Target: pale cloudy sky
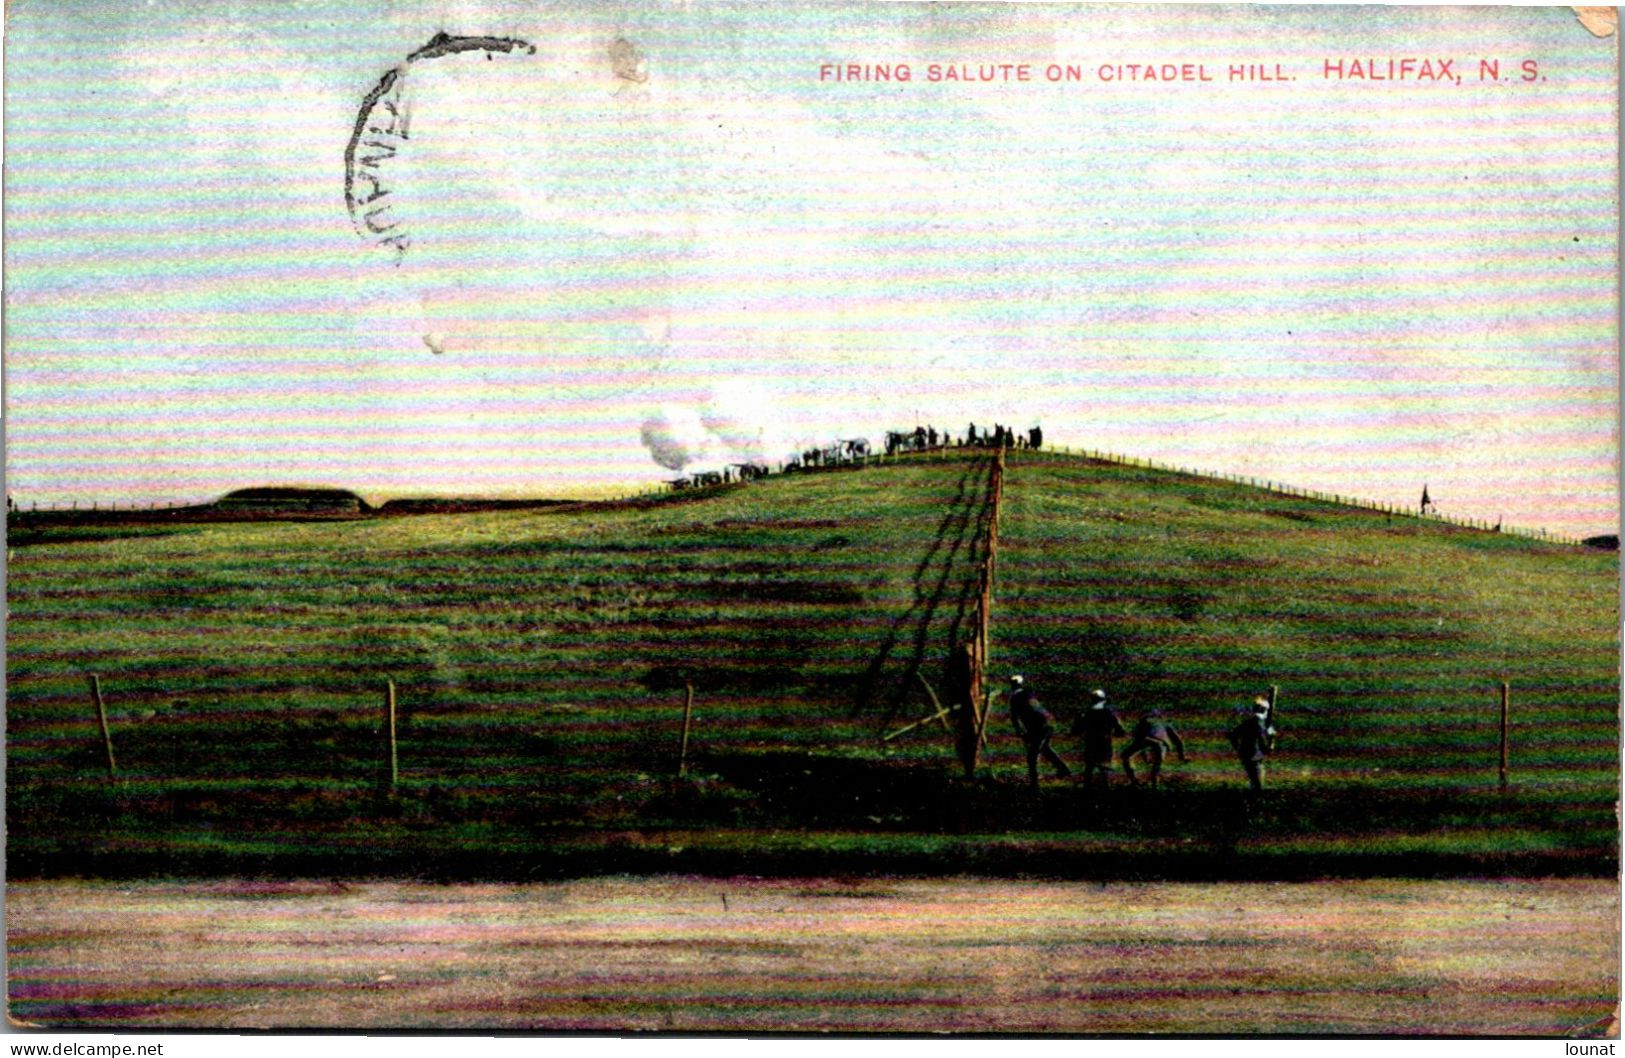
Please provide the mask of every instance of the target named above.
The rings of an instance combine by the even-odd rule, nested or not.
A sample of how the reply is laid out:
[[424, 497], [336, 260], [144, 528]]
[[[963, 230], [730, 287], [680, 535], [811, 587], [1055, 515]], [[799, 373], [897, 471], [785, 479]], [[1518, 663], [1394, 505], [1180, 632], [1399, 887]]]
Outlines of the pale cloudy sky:
[[[1050, 439], [1398, 502], [1414, 502], [1425, 481], [1445, 512], [1586, 534], [1617, 529], [1617, 51], [1562, 8], [1096, 7], [1021, 5], [391, 2], [219, 3], [13, 0], [6, 30], [6, 487], [21, 502], [199, 500], [239, 486], [291, 480], [354, 487], [373, 498], [416, 493], [557, 494], [586, 485], [660, 480], [641, 436], [686, 430], [703, 459], [926, 423], [1042, 423]], [[438, 32], [523, 37], [536, 54], [463, 53], [410, 66], [411, 139], [391, 166], [395, 212], [414, 241], [404, 257], [359, 238], [345, 209], [343, 152], [364, 95]], [[1326, 61], [1450, 58], [1463, 83], [1327, 80]], [[928, 83], [929, 64], [1032, 63], [1030, 83]], [[1102, 82], [1100, 65], [1137, 62], [1205, 65], [1206, 83]], [[911, 82], [821, 82], [822, 63], [909, 64]], [[1256, 63], [1296, 81], [1227, 83], [1230, 63]], [[617, 39], [642, 54], [645, 81], [615, 76]], [[1048, 64], [1080, 67], [1081, 83], [1046, 83]], [[1481, 59], [1500, 61], [1502, 81], [1480, 80]]]

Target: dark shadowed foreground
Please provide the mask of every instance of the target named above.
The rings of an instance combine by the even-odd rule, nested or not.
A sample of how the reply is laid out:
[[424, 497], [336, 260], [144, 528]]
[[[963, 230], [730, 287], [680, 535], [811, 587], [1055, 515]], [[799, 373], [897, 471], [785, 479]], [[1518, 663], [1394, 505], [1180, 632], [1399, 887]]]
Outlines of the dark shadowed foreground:
[[1618, 1001], [1619, 889], [1613, 880], [1421, 881], [1370, 880], [1281, 884], [1073, 883], [971, 880], [618, 878], [526, 885], [286, 882], [139, 883], [31, 881], [8, 886], [9, 1009], [16, 1020], [52, 1026], [517, 1028], [682, 1031], [769, 1030], [1177, 1033], [1597, 1034], [1608, 1031]]

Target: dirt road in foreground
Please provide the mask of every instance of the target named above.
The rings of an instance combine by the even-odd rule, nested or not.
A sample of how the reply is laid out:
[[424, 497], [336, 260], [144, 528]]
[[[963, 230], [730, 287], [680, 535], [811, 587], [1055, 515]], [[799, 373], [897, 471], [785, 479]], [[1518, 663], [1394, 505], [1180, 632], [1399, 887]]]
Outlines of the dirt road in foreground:
[[1619, 1000], [1619, 893], [1610, 880], [1458, 882], [1364, 881], [1282, 884], [1064, 883], [962, 879], [841, 881], [623, 877], [543, 884], [21, 882], [7, 887], [11, 1017], [53, 1026], [597, 1029], [602, 1030], [846, 1030], [1137, 1033], [1597, 1034], [1607, 1030]]

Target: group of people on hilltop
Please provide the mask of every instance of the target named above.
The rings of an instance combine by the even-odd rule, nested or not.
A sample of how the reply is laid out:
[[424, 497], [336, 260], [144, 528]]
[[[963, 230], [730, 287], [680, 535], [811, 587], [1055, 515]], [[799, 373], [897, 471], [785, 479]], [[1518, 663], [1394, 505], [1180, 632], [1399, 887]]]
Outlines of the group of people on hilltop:
[[[1133, 765], [1137, 757], [1146, 769], [1146, 782], [1154, 788], [1158, 783], [1166, 755], [1174, 752], [1182, 764], [1188, 760], [1181, 736], [1160, 708], [1152, 707], [1139, 718], [1131, 732], [1125, 729], [1102, 688], [1093, 690], [1089, 704], [1074, 717], [1069, 733], [1081, 740], [1084, 764], [1083, 785], [1107, 787], [1114, 757], [1115, 740], [1126, 736], [1129, 740], [1119, 759], [1130, 784], [1140, 784]], [[1029, 780], [1036, 789], [1039, 782], [1039, 759], [1046, 761], [1060, 779], [1067, 779], [1073, 772], [1051, 745], [1056, 732], [1054, 716], [1041, 704], [1023, 675], [1012, 675], [1008, 701], [1011, 723], [1025, 743]], [[1227, 735], [1254, 793], [1262, 790], [1265, 760], [1273, 747], [1276, 734], [1272, 721], [1272, 706], [1269, 698], [1260, 695], [1249, 709], [1240, 710]]]
[[970, 423], [964, 434], [957, 437], [947, 430], [940, 430], [933, 425], [916, 426], [913, 431], [889, 431], [886, 438], [886, 452], [888, 456], [904, 451], [922, 451], [945, 447], [1015, 448], [1037, 450], [1043, 446], [1043, 433], [1041, 427], [1035, 426], [1024, 432], [1018, 432], [1007, 426], [995, 423], [991, 428]]
[[1019, 434], [1009, 427], [997, 423], [990, 429], [983, 427], [980, 432], [973, 422], [959, 446], [964, 447], [1024, 448], [1036, 450], [1042, 447], [1043, 435], [1041, 427], [1035, 426], [1023, 434]]

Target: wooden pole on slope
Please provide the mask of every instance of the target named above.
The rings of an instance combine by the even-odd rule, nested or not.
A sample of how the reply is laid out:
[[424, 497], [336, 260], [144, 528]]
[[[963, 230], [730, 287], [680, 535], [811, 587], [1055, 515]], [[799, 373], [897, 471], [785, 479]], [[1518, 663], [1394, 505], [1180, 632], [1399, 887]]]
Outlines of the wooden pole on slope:
[[994, 691], [987, 691], [982, 703], [978, 725], [978, 748], [985, 748], [987, 734], [987, 724], [991, 711], [994, 695]]
[[[979, 600], [977, 612], [977, 669], [978, 675], [985, 678], [988, 656], [988, 648], [991, 602], [991, 562], [984, 557], [979, 579]], [[979, 690], [981, 682], [980, 678], [977, 682]]]
[[386, 680], [386, 704], [388, 739], [390, 778], [390, 790], [394, 791], [398, 783], [399, 770], [398, 764], [397, 721], [396, 690], [393, 680]]
[[686, 692], [681, 739], [678, 773], [678, 778], [683, 778], [686, 773], [686, 756], [689, 740], [694, 692], [692, 683], [685, 683]]
[[992, 598], [1002, 501], [1005, 464], [1005, 450], [1001, 447], [997, 453], [993, 467], [992, 509], [987, 530], [987, 541], [982, 580], [979, 635], [981, 679], [977, 681], [975, 702], [980, 702], [976, 748], [978, 753], [985, 744], [987, 720], [991, 707], [992, 693], [984, 686], [989, 659]]
[[1510, 690], [1508, 681], [1502, 681], [1501, 688], [1499, 786], [1503, 794], [1508, 790], [1508, 775], [1509, 707]]
[[105, 707], [99, 682], [99, 676], [92, 674], [88, 677], [97, 711], [99, 725], [104, 744], [109, 778], [114, 778], [116, 773], [115, 759]]
[[975, 648], [972, 642], [958, 642], [952, 649], [947, 668], [946, 685], [950, 707], [956, 707], [956, 750], [966, 779], [973, 779], [978, 758], [980, 713], [978, 708], [980, 677]]

